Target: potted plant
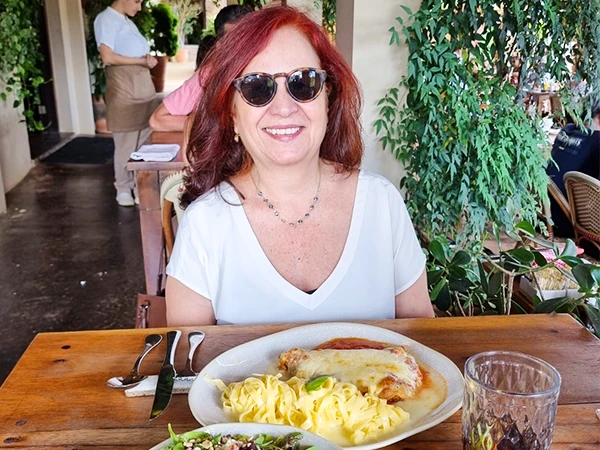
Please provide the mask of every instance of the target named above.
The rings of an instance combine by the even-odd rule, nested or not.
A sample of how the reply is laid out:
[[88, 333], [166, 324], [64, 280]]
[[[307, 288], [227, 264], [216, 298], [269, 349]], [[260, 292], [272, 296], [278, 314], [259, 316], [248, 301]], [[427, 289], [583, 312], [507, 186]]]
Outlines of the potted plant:
[[179, 47], [175, 56], [177, 62], [185, 62], [188, 60], [189, 52], [184, 46], [186, 43], [186, 36], [193, 30], [193, 19], [196, 19], [203, 10], [202, 5], [198, 0], [170, 0], [168, 2], [172, 9], [173, 13], [177, 18], [176, 33], [178, 37], [178, 47]]
[[154, 84], [157, 92], [163, 92], [164, 88], [167, 58], [175, 55], [178, 47], [178, 38], [176, 32], [177, 20], [169, 6], [163, 3], [160, 3], [152, 7], [151, 14], [155, 22], [155, 25], [152, 34], [152, 50], [155, 52], [158, 63], [151, 71]]
[[[538, 219], [542, 204], [548, 201], [546, 168], [549, 151], [539, 118], [529, 116], [523, 103], [523, 85], [529, 72], [545, 61], [546, 70], [564, 86], [570, 75], [564, 56], [572, 46], [585, 55], [580, 69], [588, 84], [600, 95], [598, 46], [600, 42], [595, 21], [600, 7], [594, 0], [565, 4], [559, 8], [556, 4], [525, 0], [514, 2], [491, 0], [466, 3], [457, 10], [454, 3], [426, 0], [415, 14], [403, 7], [409, 18], [397, 17], [401, 29], [391, 28], [391, 44], [399, 44], [403, 35], [409, 51], [407, 73], [379, 102], [379, 118], [374, 124], [384, 148], [392, 151], [405, 166], [406, 174], [400, 185], [406, 190], [407, 204], [414, 223], [428, 239], [451, 237], [467, 250], [480, 248], [491, 225], [511, 231], [514, 223], [525, 220], [543, 229]], [[509, 82], [515, 54], [519, 56], [521, 76], [516, 87]]]
[[[523, 221], [514, 226], [515, 232], [508, 235], [516, 245], [511, 249], [502, 248], [499, 231], [495, 233], [500, 252], [496, 255], [491, 255], [483, 249], [470, 253], [451, 244], [447, 239], [437, 238], [429, 243], [428, 251], [427, 274], [429, 290], [432, 301], [440, 315], [450, 315], [469, 316], [485, 314], [533, 313], [564, 312], [572, 314], [577, 320], [589, 326], [590, 330], [600, 337], [600, 266], [589, 263], [578, 257], [575, 244], [569, 239], [561, 249], [552, 242], [538, 238], [532, 225]], [[544, 290], [540, 285], [539, 276], [549, 271], [553, 271], [574, 287], [575, 295], [567, 291], [555, 298], [544, 298]], [[514, 295], [523, 280], [526, 276], [534, 285], [537, 293], [529, 305], [517, 300]], [[543, 255], [542, 250], [551, 250], [550, 257]]]

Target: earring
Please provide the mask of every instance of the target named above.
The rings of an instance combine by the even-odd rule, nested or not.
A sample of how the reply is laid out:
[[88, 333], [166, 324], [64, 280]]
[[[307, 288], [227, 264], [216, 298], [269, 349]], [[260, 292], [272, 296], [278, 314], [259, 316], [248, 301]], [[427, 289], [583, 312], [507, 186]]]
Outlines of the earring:
[[240, 138], [239, 134], [235, 133], [234, 136], [234, 142], [239, 143], [240, 139]]

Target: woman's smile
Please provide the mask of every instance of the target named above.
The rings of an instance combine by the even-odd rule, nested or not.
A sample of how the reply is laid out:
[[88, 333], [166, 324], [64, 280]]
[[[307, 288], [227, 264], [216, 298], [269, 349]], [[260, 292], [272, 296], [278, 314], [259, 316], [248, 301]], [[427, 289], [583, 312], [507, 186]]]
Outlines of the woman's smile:
[[305, 127], [299, 126], [280, 126], [278, 127], [269, 127], [263, 128], [263, 131], [272, 138], [278, 141], [283, 142], [288, 142], [293, 140], [301, 134]]

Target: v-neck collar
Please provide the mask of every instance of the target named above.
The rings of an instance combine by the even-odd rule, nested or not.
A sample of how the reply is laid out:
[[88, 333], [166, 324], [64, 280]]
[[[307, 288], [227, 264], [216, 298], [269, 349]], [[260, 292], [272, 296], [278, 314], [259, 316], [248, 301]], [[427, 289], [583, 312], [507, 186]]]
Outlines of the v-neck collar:
[[[233, 207], [233, 214], [238, 222], [246, 245], [250, 248], [257, 265], [267, 280], [283, 295], [292, 301], [310, 310], [314, 310], [329, 297], [346, 275], [355, 255], [363, 222], [368, 186], [363, 180], [362, 171], [359, 172], [350, 227], [341, 256], [333, 271], [317, 290], [309, 294], [297, 288], [284, 278], [275, 268], [269, 260], [251, 226], [243, 207]], [[235, 190], [231, 187], [231, 192], [236, 196]]]

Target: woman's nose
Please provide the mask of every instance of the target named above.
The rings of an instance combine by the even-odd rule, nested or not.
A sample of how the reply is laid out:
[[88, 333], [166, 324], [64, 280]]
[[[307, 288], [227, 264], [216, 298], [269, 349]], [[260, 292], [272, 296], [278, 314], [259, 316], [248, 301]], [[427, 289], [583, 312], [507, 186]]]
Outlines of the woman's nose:
[[277, 81], [277, 91], [274, 98], [270, 104], [271, 113], [286, 117], [297, 111], [299, 107], [298, 103], [292, 98], [287, 90], [284, 78]]

